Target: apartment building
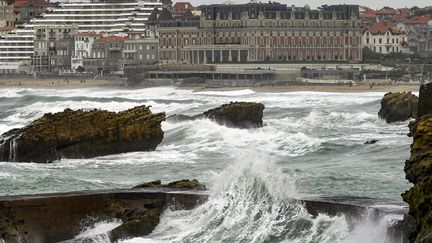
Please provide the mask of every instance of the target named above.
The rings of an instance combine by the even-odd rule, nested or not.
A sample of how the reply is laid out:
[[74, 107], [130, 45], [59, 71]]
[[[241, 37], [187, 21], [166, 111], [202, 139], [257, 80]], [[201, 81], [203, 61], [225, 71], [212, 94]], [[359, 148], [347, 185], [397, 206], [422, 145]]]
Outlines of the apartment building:
[[72, 70], [76, 70], [80, 67], [84, 67], [84, 64], [83, 60], [86, 58], [91, 58], [92, 54], [92, 48], [94, 43], [99, 37], [99, 35], [94, 32], [79, 32], [74, 35], [74, 50], [73, 54], [71, 58], [71, 66]]
[[91, 0], [80, 2], [61, 2], [58, 7], [49, 8], [47, 13], [43, 14], [42, 18], [32, 19], [32, 25], [36, 26], [76, 25], [79, 31], [94, 32], [98, 33], [103, 32], [114, 34], [115, 33], [126, 32], [132, 30], [141, 31], [145, 31], [145, 22], [154, 8], [159, 8], [163, 5], [157, 0]]
[[32, 29], [17, 28], [0, 37], [0, 74], [32, 73], [31, 58], [34, 52], [34, 37]]
[[16, 24], [20, 24], [29, 23], [33, 18], [37, 18], [38, 17], [47, 10], [50, 5], [46, 0], [15, 0], [12, 4], [13, 10], [16, 16], [15, 23]]
[[363, 37], [363, 45], [376, 53], [387, 54], [391, 53], [408, 52], [408, 48], [407, 35], [404, 31], [393, 26], [393, 23], [390, 21], [380, 21], [369, 28], [364, 32]]
[[197, 19], [190, 15], [185, 18], [175, 18], [167, 11], [162, 10], [157, 20], [149, 23], [158, 25], [159, 39], [159, 58], [161, 63], [168, 64], [192, 64], [215, 63], [294, 61], [298, 62], [325, 61], [344, 61], [357, 62], [362, 60], [362, 32], [358, 6], [352, 5], [339, 5], [325, 6], [319, 10], [314, 10], [276, 3], [247, 3], [249, 4], [230, 5], [216, 4], [201, 7], [201, 17]]
[[140, 67], [147, 65], [154, 64], [158, 62], [158, 39], [153, 37], [146, 32], [138, 32], [129, 32], [125, 39], [122, 58], [123, 56], [123, 68], [133, 68], [137, 69]]
[[408, 43], [410, 52], [413, 53], [417, 54], [422, 57], [427, 58], [431, 58], [432, 56], [432, 22], [430, 25], [424, 26], [413, 26], [408, 29]]
[[73, 55], [74, 47], [74, 34], [78, 32], [78, 26], [68, 25], [59, 25], [57, 26], [34, 26], [33, 30], [35, 35], [34, 44], [34, 54], [32, 58], [32, 64], [35, 71], [42, 72], [56, 72], [66, 70], [70, 70], [71, 66], [71, 56]]
[[14, 26], [15, 26], [15, 22], [17, 22], [19, 18], [18, 14], [14, 12], [14, 8], [13, 7], [8, 0], [0, 0], [0, 27], [9, 26], [9, 27]]

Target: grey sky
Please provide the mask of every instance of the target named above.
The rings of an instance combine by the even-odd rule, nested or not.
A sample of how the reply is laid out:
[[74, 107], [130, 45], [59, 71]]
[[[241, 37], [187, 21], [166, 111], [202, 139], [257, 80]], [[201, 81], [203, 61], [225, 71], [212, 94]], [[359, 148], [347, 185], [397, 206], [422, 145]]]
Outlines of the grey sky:
[[[401, 7], [407, 7], [420, 6], [418, 7], [432, 6], [432, 0], [278, 0], [275, 1], [278, 2], [289, 5], [303, 6], [308, 3], [312, 9], [325, 4], [355, 4], [364, 5], [370, 7], [374, 9], [383, 7], [384, 6], [388, 6], [400, 8]], [[223, 0], [189, 0], [195, 6], [201, 5], [201, 4], [222, 3], [225, 1]], [[236, 3], [245, 3], [249, 2], [249, 0], [230, 0]], [[260, 2], [267, 2], [269, 1], [262, 0]], [[173, 0], [174, 3], [177, 0]], [[183, 1], [188, 1], [186, 0], [180, 0]]]

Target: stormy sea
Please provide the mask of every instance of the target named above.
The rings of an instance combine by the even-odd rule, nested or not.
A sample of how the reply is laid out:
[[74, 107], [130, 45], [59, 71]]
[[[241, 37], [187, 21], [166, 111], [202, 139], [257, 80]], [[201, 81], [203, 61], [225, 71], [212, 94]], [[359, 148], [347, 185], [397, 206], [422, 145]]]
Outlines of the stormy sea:
[[[27, 125], [47, 112], [59, 112], [67, 108], [76, 109], [101, 109], [113, 111], [120, 111], [140, 105], [150, 105], [153, 112], [166, 112], [168, 116], [176, 114], [194, 115], [232, 101], [260, 102], [264, 104], [264, 127], [257, 129], [243, 129], [229, 128], [206, 119], [187, 121], [166, 121], [161, 124], [165, 134], [162, 142], [155, 151], [127, 153], [87, 159], [65, 159], [49, 164], [0, 162], [0, 195], [11, 195], [116, 188], [130, 188], [140, 183], [159, 179], [165, 182], [188, 178], [195, 178], [206, 184], [211, 198], [205, 203], [192, 210], [165, 210], [160, 223], [152, 233], [144, 238], [129, 239], [123, 242], [326, 242], [330, 243], [345, 242], [391, 242], [385, 234], [391, 219], [370, 220], [366, 218], [353, 225], [349, 223], [344, 215], [332, 216], [321, 214], [316, 217], [310, 215], [301, 203], [291, 200], [307, 196], [353, 196], [391, 199], [401, 201], [400, 194], [410, 187], [404, 176], [404, 160], [409, 157], [408, 122], [388, 124], [376, 116], [384, 93], [334, 93], [312, 92], [262, 93], [247, 89], [232, 91], [193, 91], [166, 87], [135, 90], [91, 89], [62, 90], [48, 89], [3, 89], [0, 95], [0, 133]], [[94, 242], [108, 242], [104, 233], [120, 224], [114, 220], [97, 223], [82, 232], [77, 238], [84, 237]], [[364, 144], [372, 140], [379, 140], [373, 144]]]

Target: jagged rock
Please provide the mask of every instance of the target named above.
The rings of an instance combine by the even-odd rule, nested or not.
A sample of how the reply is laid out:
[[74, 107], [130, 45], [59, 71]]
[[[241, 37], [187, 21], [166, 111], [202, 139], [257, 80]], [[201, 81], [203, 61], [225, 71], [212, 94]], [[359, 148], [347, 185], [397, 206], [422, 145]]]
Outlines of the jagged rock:
[[417, 118], [418, 104], [418, 98], [410, 92], [398, 92], [394, 93], [390, 92], [385, 95], [381, 101], [381, 108], [378, 114], [379, 117], [386, 120], [387, 123], [390, 123], [399, 121], [403, 121], [407, 120], [411, 118]]
[[432, 114], [432, 85], [430, 82], [429, 84], [425, 84], [421, 85], [419, 95], [421, 98], [422, 102], [419, 102], [418, 109], [418, 116], [419, 118], [423, 116], [423, 115]]
[[97, 110], [87, 111], [66, 109], [65, 111], [53, 114], [49, 113], [24, 128], [11, 130], [0, 137], [0, 161], [45, 163], [64, 158], [86, 158], [111, 154], [135, 151], [149, 151], [154, 150], [163, 138], [163, 132], [161, 128], [161, 122], [165, 120], [165, 114], [161, 113], [153, 114], [147, 106], [139, 106], [128, 110], [116, 113], [107, 111]]
[[205, 185], [202, 184], [195, 179], [193, 180], [184, 179], [184, 180], [175, 181], [167, 184], [162, 184], [160, 180], [150, 182], [141, 184], [134, 187], [132, 188], [166, 188], [177, 189], [198, 190], [204, 190], [206, 189]]
[[[432, 113], [428, 114], [423, 114], [417, 121], [410, 123], [410, 134], [413, 138], [413, 142], [411, 146], [411, 157], [406, 161], [404, 171], [405, 169], [406, 177], [414, 185], [410, 190], [402, 194], [403, 200], [409, 204], [409, 214], [413, 216], [417, 226], [417, 231], [412, 235], [411, 242], [421, 243], [432, 242]], [[419, 107], [426, 107], [431, 104], [432, 92], [421, 92], [419, 99]], [[423, 91], [427, 88], [428, 91], [432, 86], [430, 83], [428, 87], [423, 87]], [[422, 113], [426, 110], [422, 109]]]
[[110, 231], [109, 235], [111, 242], [116, 242], [120, 239], [132, 238], [137, 237], [141, 237], [150, 234], [153, 230], [159, 223], [161, 214], [163, 210], [164, 204], [163, 200], [156, 199], [149, 204], [145, 205], [143, 209], [139, 209], [135, 208], [130, 209], [130, 204], [123, 207], [121, 205], [117, 211], [117, 218], [122, 219], [123, 223], [119, 226]]
[[366, 145], [374, 144], [378, 142], [378, 140], [374, 139], [373, 140], [369, 140], [364, 143]]
[[223, 105], [214, 109], [209, 110], [201, 114], [195, 116], [179, 115], [174, 115], [167, 118], [170, 120], [178, 121], [193, 120], [203, 118], [208, 118], [213, 120], [220, 124], [232, 127], [242, 128], [261, 127], [263, 126], [263, 115], [264, 105], [260, 103], [248, 102], [231, 102], [231, 103]]
[[[152, 232], [159, 222], [160, 216], [165, 206], [163, 201], [159, 200], [154, 200], [144, 205], [144, 209], [131, 209], [129, 205], [124, 205], [115, 200], [110, 206], [112, 211], [116, 212], [115, 217], [120, 219], [124, 222], [119, 226], [110, 232], [110, 238], [113, 243], [120, 239], [130, 238], [144, 236]], [[194, 180], [185, 179], [182, 180], [171, 182], [167, 184], [162, 184], [160, 180], [149, 182], [133, 187], [134, 189], [139, 188], [168, 188], [178, 190], [206, 190], [205, 186], [194, 179]]]

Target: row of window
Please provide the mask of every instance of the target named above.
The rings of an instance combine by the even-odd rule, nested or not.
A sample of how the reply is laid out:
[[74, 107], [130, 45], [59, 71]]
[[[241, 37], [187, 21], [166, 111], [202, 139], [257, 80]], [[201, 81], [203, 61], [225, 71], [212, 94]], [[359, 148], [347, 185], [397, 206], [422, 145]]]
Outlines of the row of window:
[[[399, 38], [386, 38], [388, 39], [384, 39], [386, 40], [386, 44], [399, 44]], [[377, 44], [378, 41], [378, 44], [383, 44], [383, 38], [379, 38], [377, 42], [377, 39], [375, 38], [373, 38], [373, 44]], [[370, 44], [370, 38], [366, 38], [366, 44]]]
[[[298, 32], [289, 32], [283, 31], [279, 32], [269, 31], [251, 31], [240, 33], [242, 32], [217, 32], [211, 31], [213, 32], [200, 32], [198, 35], [197, 32], [184, 32], [178, 36], [183, 37], [198, 37], [196, 36], [205, 37], [212, 37], [217, 36], [222, 37], [229, 36], [227, 37], [234, 36], [245, 36], [243, 37], [252, 36], [292, 36], [341, 36], [346, 35], [357, 36], [361, 36], [361, 32], [356, 32], [354, 33], [350, 31], [344, 32], [328, 32], [322, 31], [316, 32], [312, 31], [312, 32], [308, 31]], [[176, 36], [176, 32], [171, 32], [165, 33], [161, 32], [161, 37], [172, 37]]]
[[[250, 37], [246, 38], [234, 37], [224, 37], [220, 38], [218, 37], [216, 38], [184, 38], [179, 40], [179, 44], [183, 47], [184, 46], [193, 45], [234, 44], [268, 46], [286, 46], [284, 47], [297, 46], [326, 47], [340, 46], [341, 44], [355, 46], [361, 45], [361, 38], [359, 37], [289, 37]], [[176, 40], [172, 38], [160, 38], [160, 46], [173, 46], [176, 44]]]

